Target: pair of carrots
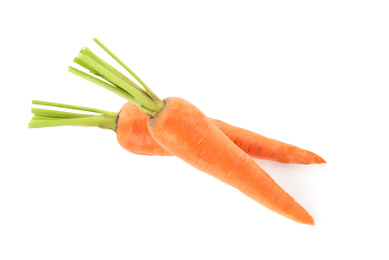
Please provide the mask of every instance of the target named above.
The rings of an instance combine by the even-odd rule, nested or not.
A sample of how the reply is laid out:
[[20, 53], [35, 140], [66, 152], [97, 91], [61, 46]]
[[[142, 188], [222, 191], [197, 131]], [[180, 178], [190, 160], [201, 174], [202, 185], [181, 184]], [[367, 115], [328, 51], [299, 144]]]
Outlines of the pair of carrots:
[[162, 100], [128, 67], [104, 45], [98, 40], [94, 39], [97, 43], [132, 75], [142, 86], [141, 87], [133, 81], [97, 56], [87, 48], [82, 48], [79, 56], [73, 60], [91, 72], [94, 76], [69, 66], [69, 71], [103, 87], [128, 100], [119, 113], [84, 107], [41, 101], [33, 101], [33, 104], [59, 107], [91, 112], [96, 114], [75, 113], [33, 108], [34, 116], [29, 124], [30, 128], [68, 125], [89, 126], [96, 126], [116, 131], [119, 144], [128, 151], [138, 154], [149, 155], [177, 156], [192, 166], [234, 187], [261, 204], [274, 211], [297, 222], [314, 225], [314, 221], [307, 211], [300, 205], [271, 178], [252, 158], [261, 158], [273, 160], [280, 162], [308, 164], [315, 163], [326, 163], [321, 157], [313, 153], [289, 144], [265, 137], [250, 131], [230, 125], [221, 121], [209, 118], [195, 106], [186, 100], [176, 97], [170, 97]]

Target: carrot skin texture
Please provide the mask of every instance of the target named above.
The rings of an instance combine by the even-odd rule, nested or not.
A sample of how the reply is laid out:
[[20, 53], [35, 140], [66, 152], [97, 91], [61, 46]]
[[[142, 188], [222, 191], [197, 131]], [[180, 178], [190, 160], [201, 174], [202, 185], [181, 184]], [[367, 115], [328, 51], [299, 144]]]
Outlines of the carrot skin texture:
[[225, 183], [234, 187], [246, 195], [268, 208], [280, 214], [297, 222], [314, 225], [314, 221], [307, 211], [300, 205], [286, 192], [248, 155], [238, 147], [207, 117], [197, 108], [190, 103], [180, 98], [172, 97], [164, 100], [165, 104], [164, 108], [158, 113], [156, 117], [148, 119], [147, 123], [149, 132], [156, 142], [172, 154], [178, 157], [199, 170], [207, 173]]
[[[213, 123], [239, 147], [253, 158], [260, 159], [266, 159], [284, 163], [297, 163], [301, 164], [326, 163], [321, 157], [311, 152], [289, 144], [274, 140], [242, 128], [236, 127], [216, 119], [211, 119]], [[117, 128], [117, 139], [120, 145], [128, 151], [136, 154], [147, 155], [172, 156], [173, 155], [161, 147], [151, 136], [147, 128], [147, 121], [148, 117], [138, 109], [139, 108], [128, 101], [122, 108], [119, 114], [119, 118]]]

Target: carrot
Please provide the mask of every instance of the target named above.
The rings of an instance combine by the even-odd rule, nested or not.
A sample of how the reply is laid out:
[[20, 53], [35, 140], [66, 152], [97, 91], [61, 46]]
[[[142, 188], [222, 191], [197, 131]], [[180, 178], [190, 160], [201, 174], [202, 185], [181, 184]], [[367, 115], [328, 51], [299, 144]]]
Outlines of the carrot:
[[[99, 76], [109, 82], [102, 81], [92, 76], [85, 76], [78, 72], [72, 72], [114, 91], [123, 96], [128, 95], [130, 101], [149, 117], [147, 124], [150, 135], [164, 149], [196, 168], [210, 175], [239, 190], [249, 197], [260, 203], [266, 207], [280, 214], [297, 222], [313, 225], [314, 221], [307, 211], [300, 205], [286, 192], [247, 154], [237, 146], [207, 117], [196, 107], [190, 103], [180, 98], [173, 97], [162, 100], [156, 95], [119, 59], [100, 42], [94, 39], [102, 47], [130, 73], [140, 82], [143, 88], [137, 85], [107, 63], [96, 56], [89, 49], [83, 48], [75, 61], [97, 76]], [[70, 118], [64, 120], [85, 120], [101, 122], [100, 126], [104, 128], [113, 128], [110, 124], [105, 125], [106, 119], [114, 115], [103, 112], [99, 115], [91, 116], [75, 115], [75, 119]], [[45, 111], [40, 115], [35, 115], [44, 125], [50, 121], [58, 122], [62, 120], [60, 116], [53, 115], [53, 119], [45, 119]]]
[[309, 151], [290, 144], [285, 143], [274, 139], [269, 138], [251, 131], [237, 127], [216, 119], [212, 119], [212, 122], [233, 141], [236, 145], [253, 158], [262, 159], [266, 159], [284, 163], [312, 164], [319, 163], [326, 163], [326, 161], [315, 153]]
[[199, 170], [209, 174], [223, 182], [232, 186], [239, 190], [249, 197], [260, 203], [266, 207], [276, 212], [297, 222], [314, 225], [314, 221], [307, 211], [300, 205], [287, 193], [250, 157], [240, 149], [197, 108], [189, 102], [179, 98], [173, 97], [165, 99], [165, 107], [157, 113], [155, 117], [148, 119], [148, 129], [154, 140], [167, 150]]

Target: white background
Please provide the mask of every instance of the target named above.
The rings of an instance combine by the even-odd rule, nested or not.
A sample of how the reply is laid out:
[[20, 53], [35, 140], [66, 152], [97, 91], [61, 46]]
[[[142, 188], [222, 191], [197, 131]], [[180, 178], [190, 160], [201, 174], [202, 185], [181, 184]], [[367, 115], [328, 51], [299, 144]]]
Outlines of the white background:
[[[388, 208], [389, 190], [388, 148], [389, 10], [387, 1], [245, 1], [40, 1], [3, 1], [0, 7], [1, 41], [1, 108], [0, 239], [0, 259], [335, 259], [389, 259], [388, 247], [389, 217]], [[88, 46], [102, 57], [107, 58], [93, 41], [93, 37], [99, 38], [129, 65], [160, 97], [179, 96], [195, 104], [208, 115], [251, 130], [314, 151], [328, 161], [326, 165], [287, 165], [261, 160], [256, 160], [276, 181], [311, 213], [317, 223], [314, 227], [295, 223], [268, 210], [232, 188], [193, 168], [176, 158], [146, 157], [129, 154], [117, 144], [114, 132], [96, 128], [64, 127], [40, 129], [27, 129], [32, 99], [66, 103], [118, 111], [125, 100], [66, 71], [82, 46]]]

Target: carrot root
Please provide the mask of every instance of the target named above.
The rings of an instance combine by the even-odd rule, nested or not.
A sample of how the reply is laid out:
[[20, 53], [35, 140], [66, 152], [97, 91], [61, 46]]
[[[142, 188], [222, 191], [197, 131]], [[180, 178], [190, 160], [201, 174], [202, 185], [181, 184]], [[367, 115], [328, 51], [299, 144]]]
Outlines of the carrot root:
[[168, 151], [201, 171], [207, 173], [225, 183], [234, 187], [256, 201], [268, 208], [288, 218], [300, 223], [314, 225], [313, 219], [305, 209], [299, 204], [272, 179], [254, 160], [235, 145], [215, 124], [193, 105], [182, 99], [173, 97], [165, 99], [165, 107], [158, 113], [156, 117], [148, 119], [148, 129], [155, 141]]
[[311, 164], [326, 163], [324, 159], [312, 152], [293, 145], [289, 144], [273, 139], [264, 136], [248, 130], [234, 126], [216, 119], [212, 119], [213, 123], [229, 137], [232, 141], [253, 158], [262, 159], [266, 159], [284, 163]]

